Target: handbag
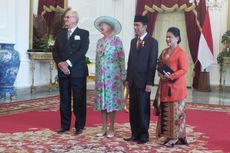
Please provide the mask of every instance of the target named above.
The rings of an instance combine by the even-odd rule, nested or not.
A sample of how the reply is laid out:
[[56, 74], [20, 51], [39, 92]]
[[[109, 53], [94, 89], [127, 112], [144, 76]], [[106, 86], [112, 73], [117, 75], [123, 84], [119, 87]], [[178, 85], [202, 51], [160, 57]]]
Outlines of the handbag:
[[166, 64], [163, 64], [162, 66], [158, 68], [158, 71], [162, 74], [164, 75], [166, 73], [170, 75], [171, 74], [175, 72]]
[[[174, 73], [174, 72], [167, 64], [163, 64], [160, 68], [159, 66], [157, 70], [163, 75], [165, 75], [165, 73], [169, 75]], [[175, 80], [170, 80], [171, 83], [173, 83], [178, 79], [173, 79]]]

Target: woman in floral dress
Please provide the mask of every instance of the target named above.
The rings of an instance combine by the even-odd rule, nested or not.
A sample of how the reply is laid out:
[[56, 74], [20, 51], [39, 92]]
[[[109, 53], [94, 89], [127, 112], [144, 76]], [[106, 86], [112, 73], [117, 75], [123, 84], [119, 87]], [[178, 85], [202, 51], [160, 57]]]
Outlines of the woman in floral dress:
[[[117, 34], [121, 31], [121, 26], [119, 22], [115, 19], [111, 17], [106, 16], [102, 16], [95, 20], [95, 27], [103, 34], [103, 38], [99, 39], [97, 43], [96, 54], [96, 100], [95, 109], [102, 112], [102, 116], [103, 124], [102, 129], [97, 135], [98, 137], [107, 135], [107, 137], [114, 137], [114, 125], [115, 115], [116, 111], [122, 110], [125, 104], [123, 94], [123, 82], [126, 76], [125, 73], [125, 56], [122, 43], [119, 37], [115, 36]], [[110, 120], [110, 124], [109, 129], [107, 132], [107, 118], [111, 119]]]

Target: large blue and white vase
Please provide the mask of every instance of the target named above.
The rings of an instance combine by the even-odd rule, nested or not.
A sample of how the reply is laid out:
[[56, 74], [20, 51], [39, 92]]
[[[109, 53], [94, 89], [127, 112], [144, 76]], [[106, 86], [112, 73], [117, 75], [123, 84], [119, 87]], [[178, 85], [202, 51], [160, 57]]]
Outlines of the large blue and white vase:
[[11, 99], [14, 99], [16, 95], [15, 92], [14, 87], [14, 83], [16, 79], [17, 74], [19, 69], [20, 62], [19, 53], [14, 48], [14, 44], [6, 44], [0, 43], [0, 99], [5, 98], [6, 98], [9, 94]]

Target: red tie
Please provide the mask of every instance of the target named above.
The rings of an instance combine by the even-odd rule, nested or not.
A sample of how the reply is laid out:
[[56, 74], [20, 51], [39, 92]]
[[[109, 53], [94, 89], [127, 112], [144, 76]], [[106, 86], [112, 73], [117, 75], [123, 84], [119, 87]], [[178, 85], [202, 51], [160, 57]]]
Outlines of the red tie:
[[141, 45], [141, 40], [142, 39], [138, 38], [136, 46], [138, 50], [139, 49]]

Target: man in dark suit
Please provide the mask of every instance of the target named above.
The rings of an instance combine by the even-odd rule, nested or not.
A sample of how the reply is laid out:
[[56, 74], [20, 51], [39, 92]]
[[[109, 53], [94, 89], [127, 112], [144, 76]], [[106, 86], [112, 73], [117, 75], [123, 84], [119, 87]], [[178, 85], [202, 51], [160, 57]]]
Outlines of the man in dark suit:
[[88, 70], [87, 65], [85, 61], [85, 56], [88, 49], [89, 43], [89, 32], [85, 30], [78, 28], [77, 25], [79, 18], [77, 12], [71, 9], [67, 9], [64, 15], [64, 21], [66, 29], [63, 30], [57, 35], [53, 52], [53, 57], [58, 69], [59, 88], [60, 96], [60, 107], [61, 123], [61, 127], [58, 131], [58, 133], [63, 133], [69, 130], [71, 125], [71, 94], [73, 97], [73, 111], [76, 117], [75, 126], [76, 131], [75, 134], [81, 134], [85, 126], [86, 118], [86, 78], [88, 74]]
[[155, 73], [157, 61], [158, 53], [158, 42], [151, 35], [146, 32], [147, 24], [148, 20], [146, 16], [135, 16], [134, 23], [134, 29], [137, 37], [132, 39], [128, 61], [127, 74], [126, 85], [129, 89], [129, 113], [131, 130], [132, 134], [130, 138], [126, 138], [123, 140], [130, 141], [137, 141], [141, 144], [148, 142], [149, 138], [149, 134], [148, 132], [150, 120], [150, 97], [152, 86], [154, 82]]

